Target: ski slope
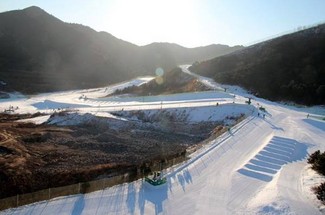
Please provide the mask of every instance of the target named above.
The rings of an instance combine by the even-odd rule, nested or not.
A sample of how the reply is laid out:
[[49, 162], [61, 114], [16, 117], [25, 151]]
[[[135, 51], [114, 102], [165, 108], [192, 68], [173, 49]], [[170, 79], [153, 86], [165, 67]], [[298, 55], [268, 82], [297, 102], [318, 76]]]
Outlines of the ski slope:
[[[306, 118], [307, 112], [316, 111], [324, 115], [324, 108], [311, 109], [305, 108], [299, 109], [257, 98], [252, 96], [254, 106], [262, 105], [268, 112], [265, 118], [257, 116], [256, 111], [229, 132], [222, 135], [191, 155], [190, 159], [186, 162], [173, 167], [166, 171], [167, 185], [157, 188], [149, 187], [143, 180], [127, 183], [84, 195], [67, 196], [3, 211], [0, 214], [16, 215], [21, 214], [321, 214], [318, 203], [310, 194], [306, 194], [305, 189], [306, 159], [308, 154], [318, 149], [325, 150], [323, 142], [325, 138], [325, 122], [311, 118]], [[134, 109], [158, 109], [163, 108], [213, 106], [217, 101], [221, 105], [234, 102], [243, 104], [249, 94], [238, 88], [228, 88], [231, 93], [213, 92], [208, 92], [159, 97], [133, 98], [102, 98], [106, 89], [96, 89], [92, 92], [86, 91], [82, 93], [78, 91], [58, 94], [43, 95], [16, 101], [7, 101], [6, 105], [14, 103], [21, 105], [20, 111], [50, 111], [54, 104], [68, 104], [82, 112], [102, 113], [123, 108]], [[213, 80], [198, 76], [203, 83], [220, 88]], [[79, 99], [80, 94], [86, 94], [90, 99], [85, 100]], [[50, 107], [41, 109], [42, 105], [34, 105], [42, 102]], [[184, 72], [188, 72], [187, 67], [182, 67]]]

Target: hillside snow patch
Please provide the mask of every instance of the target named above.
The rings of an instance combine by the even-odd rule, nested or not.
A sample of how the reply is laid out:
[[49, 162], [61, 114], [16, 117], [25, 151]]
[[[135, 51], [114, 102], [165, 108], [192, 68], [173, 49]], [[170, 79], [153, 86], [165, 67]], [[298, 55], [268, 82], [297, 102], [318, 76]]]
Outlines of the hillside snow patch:
[[252, 106], [244, 104], [226, 104], [224, 105], [219, 105], [207, 107], [202, 107], [180, 108], [175, 108], [156, 110], [127, 111], [123, 111], [113, 112], [112, 114], [133, 120], [136, 120], [148, 122], [157, 122], [166, 119], [175, 122], [185, 122], [189, 123], [208, 122], [218, 122], [231, 119], [236, 118], [243, 115], [247, 116], [252, 114], [256, 109]]

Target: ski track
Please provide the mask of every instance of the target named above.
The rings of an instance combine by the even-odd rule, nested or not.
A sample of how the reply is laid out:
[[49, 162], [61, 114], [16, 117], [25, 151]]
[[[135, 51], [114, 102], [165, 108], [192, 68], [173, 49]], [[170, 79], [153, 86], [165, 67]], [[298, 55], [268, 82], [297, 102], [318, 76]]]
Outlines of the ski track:
[[[146, 185], [143, 180], [138, 180], [131, 183], [126, 183], [92, 193], [62, 197], [0, 212], [1, 215], [44, 214], [172, 214], [321, 214], [314, 202], [308, 200], [303, 192], [301, 177], [306, 165], [307, 154], [319, 149], [324, 150], [325, 146], [321, 145], [325, 137], [325, 123], [311, 119], [306, 119], [306, 112], [254, 97], [253, 105], [262, 104], [268, 112], [265, 119], [258, 117], [256, 111], [242, 122], [227, 132], [192, 154], [190, 159], [184, 163], [169, 168], [166, 173], [168, 184], [154, 189]], [[101, 98], [109, 92], [131, 85], [141, 85], [152, 78], [135, 79], [132, 83], [126, 82], [112, 87], [38, 95], [30, 98], [15, 98], [1, 102], [1, 107], [5, 108], [11, 105], [20, 107], [20, 112], [35, 112], [43, 108], [45, 112], [51, 113], [53, 108], [62, 108], [66, 105], [80, 110], [80, 112], [105, 113], [123, 108], [125, 110], [152, 109], [186, 107], [215, 106], [217, 101], [221, 105], [234, 102], [243, 103], [247, 100], [247, 93], [237, 88], [233, 91], [236, 95], [217, 92], [207, 92], [191, 94], [182, 94], [171, 96], [127, 98]], [[188, 71], [188, 66], [181, 66], [184, 72], [195, 76], [203, 83], [218, 90], [222, 90], [223, 86], [215, 83], [212, 79], [199, 76]], [[79, 99], [81, 94], [91, 98], [85, 100]], [[38, 122], [45, 117], [33, 120]]]

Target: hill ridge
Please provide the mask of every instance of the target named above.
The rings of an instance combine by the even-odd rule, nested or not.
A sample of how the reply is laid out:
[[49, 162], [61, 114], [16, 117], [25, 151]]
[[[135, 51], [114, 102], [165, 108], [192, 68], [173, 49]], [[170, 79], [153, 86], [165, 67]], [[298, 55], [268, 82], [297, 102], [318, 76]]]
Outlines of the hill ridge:
[[118, 38], [107, 32], [98, 32], [87, 26], [71, 23], [66, 23], [36, 6], [32, 6], [25, 9], [5, 12], [0, 14], [0, 80], [6, 82], [6, 86], [0, 86], [0, 91], [18, 91], [29, 94], [62, 90], [99, 87], [123, 81], [142, 75], [153, 75], [156, 68], [160, 67], [168, 71], [181, 64], [207, 59], [237, 50], [242, 47], [216, 46], [209, 48], [190, 49], [180, 46], [162, 44], [158, 46], [154, 44], [145, 46], [138, 46]]
[[256, 44], [234, 52], [194, 65], [189, 69], [197, 73], [214, 78], [218, 82], [228, 84], [233, 84], [241, 86], [264, 98], [273, 100], [292, 101], [297, 103], [310, 105], [315, 104], [325, 104], [325, 23], [312, 28], [306, 29]]

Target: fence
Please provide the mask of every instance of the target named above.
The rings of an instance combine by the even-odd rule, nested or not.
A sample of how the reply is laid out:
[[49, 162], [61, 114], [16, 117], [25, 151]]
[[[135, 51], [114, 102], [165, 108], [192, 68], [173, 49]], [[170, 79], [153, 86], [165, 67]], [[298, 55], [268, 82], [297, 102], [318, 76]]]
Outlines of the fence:
[[308, 119], [308, 117], [320, 120], [324, 120], [325, 122], [325, 116], [319, 115], [314, 115], [308, 114], [307, 117]]
[[60, 187], [50, 188], [30, 193], [23, 194], [19, 194], [15, 196], [2, 199], [0, 199], [0, 211], [8, 208], [16, 207], [41, 201], [47, 200], [58, 197], [63, 196], [72, 195], [82, 193], [87, 193], [107, 188], [121, 183], [128, 182], [130, 179], [129, 174], [120, 175], [108, 178], [102, 179], [86, 182], [76, 184]]
[[315, 23], [310, 25], [300, 26], [296, 28], [289, 30], [273, 35], [267, 37], [254, 41], [250, 42], [246, 44], [244, 44], [245, 47], [252, 46], [256, 44], [264, 42], [270, 40], [286, 35], [290, 34], [304, 30], [315, 27], [319, 26], [325, 23], [325, 20], [323, 20], [323, 21]]
[[[139, 178], [143, 177], [142, 170], [138, 168], [136, 172], [130, 172], [123, 175], [119, 175], [107, 178], [74, 184], [66, 186], [45, 189], [30, 193], [23, 194], [19, 194], [11, 197], [0, 199], [0, 210], [16, 207], [37, 202], [51, 199], [62, 196], [73, 195], [83, 193], [88, 193], [100, 190], [117, 185], [123, 183], [132, 181]], [[149, 166], [151, 171], [155, 171], [168, 168], [178, 163], [185, 161], [187, 158], [185, 154], [183, 154], [176, 157], [167, 160], [161, 161], [152, 162]]]

